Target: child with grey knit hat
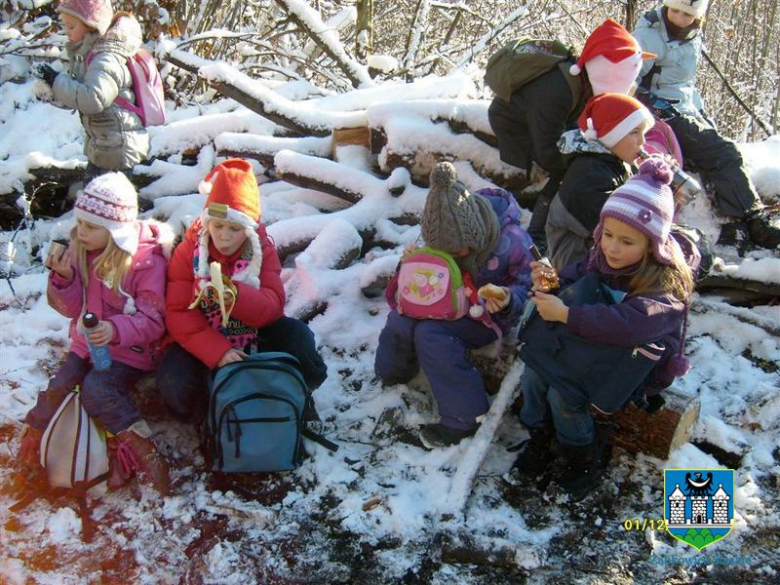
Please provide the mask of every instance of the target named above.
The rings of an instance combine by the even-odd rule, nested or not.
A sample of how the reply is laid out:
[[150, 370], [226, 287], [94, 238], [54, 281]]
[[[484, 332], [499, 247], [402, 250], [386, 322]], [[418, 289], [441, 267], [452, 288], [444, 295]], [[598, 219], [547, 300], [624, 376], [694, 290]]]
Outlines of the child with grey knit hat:
[[511, 193], [502, 189], [488, 188], [472, 193], [458, 179], [453, 164], [437, 163], [430, 176], [430, 189], [421, 219], [421, 234], [427, 246], [450, 254], [475, 289], [490, 284], [501, 289], [498, 298], [485, 298], [486, 318], [472, 319], [474, 314], [451, 320], [412, 317], [399, 311], [396, 300], [397, 276], [390, 284], [387, 297], [391, 307], [386, 324], [380, 335], [375, 364], [376, 375], [386, 384], [407, 383], [422, 369], [430, 383], [440, 414], [439, 422], [423, 425], [420, 432], [421, 441], [428, 448], [451, 446], [474, 434], [489, 406], [482, 376], [468, 358], [467, 351], [493, 343], [517, 323], [525, 304], [530, 286], [531, 239], [520, 226], [521, 212]]

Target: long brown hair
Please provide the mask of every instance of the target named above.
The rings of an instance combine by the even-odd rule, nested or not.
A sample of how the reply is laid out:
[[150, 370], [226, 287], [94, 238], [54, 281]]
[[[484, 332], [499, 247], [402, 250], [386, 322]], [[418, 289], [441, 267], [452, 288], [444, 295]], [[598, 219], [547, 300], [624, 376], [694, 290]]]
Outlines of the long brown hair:
[[687, 303], [694, 289], [694, 280], [692, 271], [686, 262], [681, 249], [677, 244], [669, 247], [672, 252], [672, 265], [665, 265], [658, 262], [649, 247], [645, 256], [641, 262], [636, 274], [632, 277], [629, 283], [629, 292], [631, 296], [655, 292], [662, 292], [669, 293], [679, 300]]
[[[94, 270], [97, 277], [109, 284], [114, 294], [119, 294], [120, 286], [124, 278], [130, 270], [132, 263], [132, 255], [118, 247], [110, 235], [108, 243], [102, 252], [93, 262]], [[77, 228], [73, 227], [70, 234], [76, 255], [76, 262], [84, 287], [88, 285], [90, 273], [86, 250], [77, 239]]]

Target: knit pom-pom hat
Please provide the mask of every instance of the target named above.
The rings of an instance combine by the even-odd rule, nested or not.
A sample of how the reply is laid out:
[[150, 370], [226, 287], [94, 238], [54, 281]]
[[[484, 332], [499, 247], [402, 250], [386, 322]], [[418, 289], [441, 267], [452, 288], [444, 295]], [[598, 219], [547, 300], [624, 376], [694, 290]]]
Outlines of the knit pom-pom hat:
[[662, 159], [653, 157], [641, 163], [638, 174], [614, 191], [607, 200], [601, 211], [600, 221], [593, 239], [599, 243], [605, 218], [611, 217], [636, 229], [648, 237], [650, 241], [650, 248], [656, 260], [663, 265], [673, 264], [673, 247], [679, 245], [671, 235], [672, 218], [674, 211], [674, 203], [670, 185], [673, 175], [672, 170]]
[[455, 167], [449, 161], [436, 164], [430, 175], [430, 188], [423, 211], [421, 221], [421, 234], [427, 245], [453, 255], [466, 246], [470, 249], [469, 254], [461, 260], [463, 266], [475, 279], [479, 268], [487, 261], [498, 240], [499, 232], [498, 218], [489, 201], [483, 197], [471, 194], [462, 182], [458, 181]]
[[653, 125], [653, 117], [649, 110], [635, 98], [623, 94], [609, 93], [590, 98], [578, 120], [579, 126], [585, 138], [591, 141], [597, 140], [607, 147], [611, 149], [634, 129], [644, 122], [648, 129]]
[[74, 206], [76, 218], [104, 228], [108, 230], [116, 246], [133, 256], [138, 249], [140, 228], [137, 219], [138, 210], [137, 193], [134, 186], [123, 173], [115, 172], [101, 175], [92, 180], [78, 195]]
[[98, 31], [101, 36], [107, 32], [113, 19], [114, 13], [110, 0], [62, 0], [56, 10], [61, 13], [68, 14], [80, 20], [87, 26]]
[[636, 79], [641, 67], [642, 59], [656, 57], [651, 53], [643, 52], [639, 44], [622, 25], [610, 18], [595, 29], [588, 38], [577, 62], [569, 68], [572, 75], [579, 75], [585, 67], [595, 95], [608, 92], [627, 93]]
[[663, 5], [669, 8], [679, 10], [696, 18], [700, 18], [704, 16], [708, 8], [709, 0], [664, 0]]
[[236, 282], [243, 282], [255, 288], [259, 288], [260, 284], [259, 276], [262, 265], [262, 251], [259, 238], [256, 232], [261, 216], [261, 211], [258, 185], [251, 165], [245, 160], [236, 158], [227, 160], [215, 167], [199, 185], [199, 192], [208, 196], [199, 219], [203, 227], [200, 236], [199, 249], [198, 275], [205, 280], [209, 274], [208, 251], [209, 238], [208, 225], [210, 221], [217, 219], [241, 225], [252, 247], [252, 256], [246, 269], [233, 275], [232, 280]]

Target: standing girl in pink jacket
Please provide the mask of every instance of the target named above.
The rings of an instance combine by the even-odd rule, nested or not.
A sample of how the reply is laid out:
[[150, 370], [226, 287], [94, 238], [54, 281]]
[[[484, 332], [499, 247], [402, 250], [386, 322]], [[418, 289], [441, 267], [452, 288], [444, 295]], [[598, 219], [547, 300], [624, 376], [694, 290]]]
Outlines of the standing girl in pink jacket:
[[[49, 304], [58, 312], [71, 319], [69, 334], [71, 344], [65, 361], [26, 416], [19, 463], [22, 473], [30, 475], [40, 470], [40, 444], [43, 431], [68, 392], [79, 386], [82, 403], [87, 412], [109, 432], [109, 489], [118, 489], [137, 471], [164, 496], [169, 490], [168, 466], [151, 441], [151, 431], [127, 393], [144, 372], [154, 370], [159, 356], [159, 343], [164, 331], [165, 286], [167, 261], [163, 249], [163, 240], [170, 239], [165, 225], [137, 220], [137, 193], [123, 173], [109, 173], [96, 178], [78, 195], [75, 205], [77, 224], [71, 232], [71, 243], [61, 255], [53, 251], [45, 261], [50, 270], [47, 291]], [[91, 361], [86, 335], [93, 346], [110, 348], [111, 366], [100, 372]], [[86, 313], [93, 313], [100, 321], [86, 333], [81, 320]]]

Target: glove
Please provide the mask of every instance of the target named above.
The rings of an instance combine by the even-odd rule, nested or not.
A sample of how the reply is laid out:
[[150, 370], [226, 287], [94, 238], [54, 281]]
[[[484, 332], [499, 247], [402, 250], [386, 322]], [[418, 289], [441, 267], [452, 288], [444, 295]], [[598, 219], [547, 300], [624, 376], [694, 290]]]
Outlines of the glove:
[[661, 98], [643, 88], [638, 88], [635, 94], [636, 99], [638, 100], [649, 109], [655, 118], [664, 121], [668, 121], [680, 115], [680, 112], [673, 106], [680, 101]]
[[31, 72], [33, 76], [40, 79], [50, 86], [52, 86], [59, 73], [49, 65], [45, 63], [39, 63], [33, 67]]

